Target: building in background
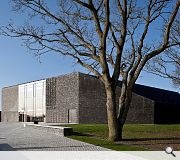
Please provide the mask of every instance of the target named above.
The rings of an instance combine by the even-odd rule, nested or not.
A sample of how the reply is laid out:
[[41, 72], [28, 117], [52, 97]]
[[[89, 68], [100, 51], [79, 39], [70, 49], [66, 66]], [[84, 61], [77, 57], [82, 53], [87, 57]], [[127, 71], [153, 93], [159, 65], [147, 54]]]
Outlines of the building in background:
[[45, 105], [46, 107], [45, 101], [46, 81], [44, 80], [39, 80], [41, 81], [37, 81], [9, 87], [3, 89], [2, 92], [2, 120], [5, 122], [16, 122], [18, 121], [23, 122], [24, 120], [28, 122], [33, 121], [38, 117], [39, 121], [44, 121], [45, 111]]
[[[8, 87], [2, 88], [2, 122], [24, 122], [22, 121], [30, 122], [36, 120], [49, 123], [82, 123], [86, 124], [91, 123], [107, 123], [106, 106], [106, 96], [104, 87], [101, 81], [93, 76], [77, 72], [70, 74], [26, 83]], [[126, 123], [144, 123], [148, 124], [159, 123], [180, 123], [180, 97], [179, 93], [164, 90], [140, 85], [135, 85], [133, 95], [132, 102], [128, 114]], [[119, 87], [117, 87], [117, 105], [119, 102], [118, 97], [119, 99], [121, 83], [119, 83]]]

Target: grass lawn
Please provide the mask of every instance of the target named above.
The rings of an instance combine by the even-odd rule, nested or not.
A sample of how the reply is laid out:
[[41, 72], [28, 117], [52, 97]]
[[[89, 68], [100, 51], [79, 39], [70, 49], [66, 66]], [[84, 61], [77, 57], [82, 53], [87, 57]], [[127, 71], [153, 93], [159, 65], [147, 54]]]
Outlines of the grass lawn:
[[171, 146], [176, 150], [180, 150], [180, 125], [143, 125], [129, 124], [124, 126], [123, 135], [123, 141], [114, 143], [115, 142], [108, 141], [107, 136], [108, 138], [108, 130], [107, 125], [103, 124], [69, 124], [67, 125], [62, 125], [65, 126], [72, 127], [73, 129], [73, 135], [72, 135], [68, 137], [74, 139], [78, 140], [96, 145], [114, 150], [132, 151], [139, 150], [163, 150], [167, 146]]

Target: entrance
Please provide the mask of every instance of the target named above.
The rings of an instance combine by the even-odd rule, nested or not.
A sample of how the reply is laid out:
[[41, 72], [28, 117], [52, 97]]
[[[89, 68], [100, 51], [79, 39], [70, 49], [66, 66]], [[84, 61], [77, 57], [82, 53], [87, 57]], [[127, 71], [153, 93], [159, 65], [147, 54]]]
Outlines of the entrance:
[[77, 110], [75, 109], [69, 109], [68, 112], [68, 123], [77, 123]]

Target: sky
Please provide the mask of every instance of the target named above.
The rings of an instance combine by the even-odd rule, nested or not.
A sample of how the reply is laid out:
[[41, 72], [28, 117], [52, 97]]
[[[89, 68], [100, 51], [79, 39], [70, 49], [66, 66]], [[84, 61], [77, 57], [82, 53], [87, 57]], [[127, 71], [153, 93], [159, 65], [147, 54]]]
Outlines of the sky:
[[[35, 80], [56, 76], [73, 72], [78, 71], [88, 73], [88, 71], [77, 65], [75, 65], [73, 61], [66, 57], [61, 56], [55, 53], [47, 54], [41, 57], [41, 64], [39, 61], [31, 52], [29, 52], [25, 46], [23, 46], [22, 40], [16, 38], [12, 38], [0, 36], [0, 89], [7, 86], [13, 85], [30, 81]], [[137, 83], [158, 88], [175, 91], [179, 91], [179, 88], [174, 88], [170, 80], [161, 78], [157, 76], [143, 72], [137, 81]], [[8, 24], [12, 19], [15, 23], [19, 23], [23, 21], [23, 16], [15, 13], [12, 10], [9, 0], [0, 0], [0, 26], [4, 26]], [[0, 111], [1, 109], [1, 99], [0, 101]], [[1, 97], [1, 91], [0, 94]]]

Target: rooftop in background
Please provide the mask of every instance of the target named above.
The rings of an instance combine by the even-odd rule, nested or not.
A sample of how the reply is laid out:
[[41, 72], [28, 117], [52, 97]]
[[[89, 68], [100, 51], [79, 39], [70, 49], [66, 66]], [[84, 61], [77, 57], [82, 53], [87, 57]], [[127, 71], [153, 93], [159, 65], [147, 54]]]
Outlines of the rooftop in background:
[[180, 94], [177, 92], [166, 90], [158, 88], [150, 87], [151, 86], [146, 86], [138, 84], [135, 84], [135, 85], [133, 89], [134, 92], [140, 95], [153, 100], [157, 102], [167, 103], [171, 103], [178, 104], [180, 105]]
[[[81, 73], [79, 72], [71, 72], [73, 73], [65, 74], [57, 76], [50, 77], [41, 79], [30, 81], [25, 82], [17, 84], [4, 87], [1, 89], [6, 88], [12, 87], [16, 86], [28, 83], [39, 81], [51, 78], [56, 78], [64, 76], [69, 75], [76, 73]], [[83, 72], [82, 74], [84, 74]]]

